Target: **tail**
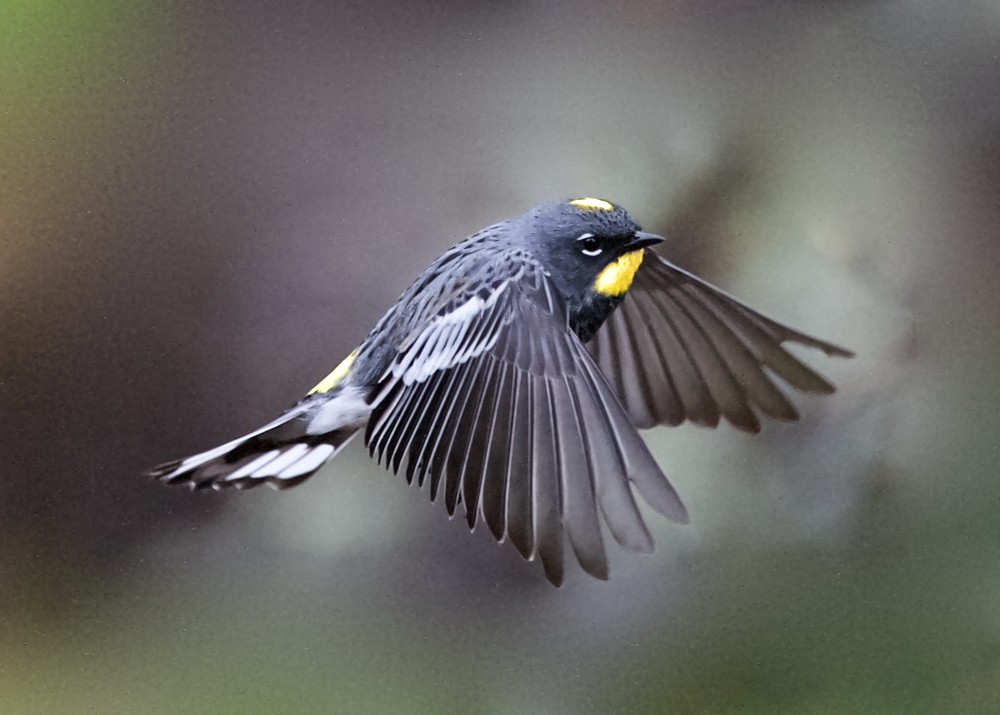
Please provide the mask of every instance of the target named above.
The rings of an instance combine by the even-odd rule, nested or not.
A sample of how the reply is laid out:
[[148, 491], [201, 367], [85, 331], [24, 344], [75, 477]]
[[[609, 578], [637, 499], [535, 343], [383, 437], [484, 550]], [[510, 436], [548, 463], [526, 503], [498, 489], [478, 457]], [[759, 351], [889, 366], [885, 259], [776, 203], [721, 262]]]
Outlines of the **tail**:
[[184, 485], [194, 489], [252, 488], [265, 483], [277, 489], [284, 489], [297, 485], [313, 474], [344, 447], [361, 427], [354, 421], [335, 427], [326, 421], [323, 433], [315, 433], [309, 430], [317, 425], [317, 414], [328, 400], [307, 399], [272, 422], [255, 431], [211, 450], [182, 459], [165, 463], [148, 471], [147, 475], [168, 484]]

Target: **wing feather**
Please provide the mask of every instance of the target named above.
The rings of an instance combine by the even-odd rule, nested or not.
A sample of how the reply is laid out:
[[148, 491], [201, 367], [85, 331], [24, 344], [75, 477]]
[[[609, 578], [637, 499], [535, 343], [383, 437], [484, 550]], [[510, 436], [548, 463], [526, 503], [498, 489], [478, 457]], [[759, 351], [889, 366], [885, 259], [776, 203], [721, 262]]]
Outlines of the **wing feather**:
[[[531, 381], [527, 372], [523, 370], [515, 370], [513, 377], [514, 387], [513, 392], [512, 415], [514, 416], [508, 449], [508, 463], [506, 473], [507, 489], [506, 520], [506, 536], [526, 560], [534, 557], [534, 535], [532, 527], [532, 492], [531, 445], [533, 426], [535, 416], [530, 406]], [[494, 478], [501, 478], [498, 473]]]
[[560, 463], [559, 471], [561, 483], [560, 495], [562, 516], [568, 539], [579, 562], [586, 571], [597, 578], [604, 580], [608, 578], [607, 558], [600, 532], [598, 512], [594, 483], [594, 471], [588, 463], [588, 445], [583, 439], [583, 428], [578, 419], [571, 387], [564, 381], [552, 381], [550, 388], [557, 446]]
[[[483, 432], [477, 430], [476, 426], [485, 422], [491, 430], [495, 416], [495, 407], [498, 385], [501, 376], [497, 371], [491, 370], [485, 361], [478, 361], [477, 379], [471, 389], [476, 398], [474, 409], [463, 420], [456, 438], [447, 478], [446, 503], [449, 513], [453, 515], [460, 500], [465, 502], [467, 511], [469, 502], [474, 505], [479, 501], [472, 495], [463, 499], [463, 489], [474, 483], [477, 490], [482, 478], [487, 452], [488, 441], [484, 440]], [[467, 522], [470, 516], [467, 512]]]
[[531, 470], [533, 525], [537, 549], [548, 580], [558, 586], [563, 580], [563, 526], [560, 505], [560, 457], [555, 436], [555, 419], [553, 413], [553, 403], [549, 380], [531, 380], [533, 398], [530, 407], [533, 416]]
[[435, 422], [438, 418], [447, 393], [452, 386], [447, 373], [439, 371], [430, 375], [427, 379], [429, 387], [425, 394], [425, 399], [416, 406], [414, 423], [408, 434], [405, 452], [406, 460], [405, 476], [408, 483], [412, 483], [415, 476], [418, 480], [418, 486], [423, 484], [424, 465], [421, 459], [422, 451], [434, 434], [432, 430]]
[[586, 454], [593, 481], [596, 501], [615, 540], [631, 550], [647, 553], [653, 550], [652, 538], [642, 519], [627, 481], [625, 464], [621, 455], [612, 441], [602, 439], [609, 431], [602, 409], [589, 385], [569, 382], [568, 387], [575, 408], [577, 421], [581, 429], [582, 440], [588, 447]]
[[787, 421], [795, 421], [799, 416], [797, 410], [776, 385], [767, 378], [761, 362], [756, 358], [739, 333], [731, 330], [713, 310], [702, 294], [686, 286], [682, 294], [690, 313], [712, 342], [731, 374], [736, 377], [745, 395], [768, 416]]
[[645, 409], [637, 414], [634, 410], [629, 413], [637, 427], [646, 428], [659, 424], [678, 425], [683, 422], [685, 413], [684, 402], [676, 384], [677, 379], [671, 368], [671, 364], [685, 364], [687, 357], [679, 348], [672, 352], [651, 350], [629, 326], [645, 326], [654, 334], [669, 334], [673, 329], [661, 313], [647, 311], [647, 306], [638, 301], [626, 301], [620, 309], [623, 328], [628, 330], [642, 357], [642, 364], [646, 369], [646, 383], [649, 389], [648, 398], [643, 404], [652, 414], [652, 419], [648, 419]]
[[[516, 373], [513, 366], [502, 362], [493, 367], [498, 373], [491, 419], [482, 431], [484, 437], [482, 449], [485, 455], [482, 468], [471, 474], [475, 480], [468, 492], [477, 496], [481, 511], [493, 536], [498, 540], [502, 540], [506, 532], [507, 514], [507, 493], [509, 486], [508, 449], [518, 417], [514, 400], [514, 384]], [[477, 517], [474, 511], [469, 516], [471, 522]]]
[[725, 361], [696, 315], [692, 314], [684, 299], [684, 294], [679, 292], [672, 295], [674, 299], [671, 312], [679, 332], [703, 377], [712, 402], [717, 408], [718, 415], [725, 418], [735, 426], [741, 429], [754, 432], [759, 431], [759, 423], [755, 415], [750, 409], [735, 375], [730, 371]]
[[430, 495], [432, 501], [436, 501], [440, 481], [446, 474], [446, 464], [458, 433], [462, 428], [462, 418], [470, 403], [477, 399], [473, 389], [481, 363], [477, 362], [472, 364], [466, 362], [457, 367], [454, 381], [454, 396], [446, 402], [447, 408], [428, 458], [428, 468], [431, 476]]

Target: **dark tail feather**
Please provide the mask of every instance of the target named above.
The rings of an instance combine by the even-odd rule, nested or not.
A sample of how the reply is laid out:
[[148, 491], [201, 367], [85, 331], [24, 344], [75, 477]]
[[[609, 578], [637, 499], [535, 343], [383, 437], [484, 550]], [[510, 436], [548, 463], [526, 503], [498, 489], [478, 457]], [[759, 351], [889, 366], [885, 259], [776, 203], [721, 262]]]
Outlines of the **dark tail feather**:
[[285, 489], [296, 485], [307, 479], [343, 448], [356, 433], [357, 428], [338, 429], [328, 433], [316, 435], [307, 434], [301, 412], [293, 409], [278, 419], [251, 433], [211, 450], [182, 459], [164, 463], [148, 471], [147, 475], [168, 484], [188, 486], [192, 489], [252, 488], [265, 483], [277, 489]]

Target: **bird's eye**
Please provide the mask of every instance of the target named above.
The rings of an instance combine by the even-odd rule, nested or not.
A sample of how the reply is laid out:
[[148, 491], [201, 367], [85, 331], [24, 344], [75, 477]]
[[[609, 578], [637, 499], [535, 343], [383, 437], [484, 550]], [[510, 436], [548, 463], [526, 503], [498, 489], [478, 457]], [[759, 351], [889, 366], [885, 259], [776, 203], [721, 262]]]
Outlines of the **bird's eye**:
[[602, 249], [600, 240], [592, 234], [588, 233], [583, 233], [577, 240], [577, 244], [583, 254], [592, 257], [597, 256], [602, 253]]

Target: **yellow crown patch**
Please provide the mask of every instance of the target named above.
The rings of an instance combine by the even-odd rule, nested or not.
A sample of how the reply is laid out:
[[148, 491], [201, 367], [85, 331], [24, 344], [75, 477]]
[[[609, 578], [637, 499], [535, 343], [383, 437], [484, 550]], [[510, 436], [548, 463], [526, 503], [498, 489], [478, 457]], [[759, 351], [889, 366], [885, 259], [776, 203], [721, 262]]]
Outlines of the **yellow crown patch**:
[[588, 197], [583, 197], [569, 201], [570, 205], [580, 209], [594, 211], [611, 211], [615, 209], [614, 205], [607, 201], [600, 199]]

